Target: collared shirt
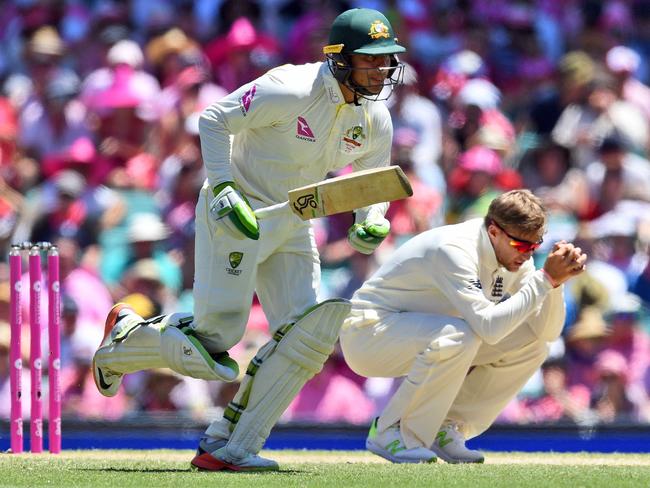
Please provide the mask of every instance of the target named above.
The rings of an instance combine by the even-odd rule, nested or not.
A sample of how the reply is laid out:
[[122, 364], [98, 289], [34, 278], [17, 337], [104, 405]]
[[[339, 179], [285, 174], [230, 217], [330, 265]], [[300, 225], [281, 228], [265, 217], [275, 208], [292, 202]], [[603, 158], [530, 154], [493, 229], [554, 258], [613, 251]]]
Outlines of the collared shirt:
[[515, 272], [509, 272], [499, 264], [482, 219], [473, 219], [460, 224], [441, 227], [427, 231], [413, 238], [398, 249], [352, 297], [353, 308], [372, 308], [394, 312], [417, 312], [451, 316], [464, 319], [481, 339], [490, 344], [496, 343], [525, 321], [536, 336], [550, 341], [558, 336], [564, 321], [564, 305], [561, 286], [554, 290], [542, 270], [536, 270], [531, 258]]
[[288, 190], [323, 180], [328, 173], [352, 163], [354, 171], [383, 166], [389, 164], [392, 135], [392, 125], [389, 113], [384, 104], [361, 99], [358, 105], [345, 102], [340, 87], [324, 62], [301, 65], [283, 65], [247, 84], [207, 108], [202, 114], [199, 124], [203, 158], [211, 186], [224, 181], [235, 181], [244, 193], [267, 204], [278, 203], [286, 200]]

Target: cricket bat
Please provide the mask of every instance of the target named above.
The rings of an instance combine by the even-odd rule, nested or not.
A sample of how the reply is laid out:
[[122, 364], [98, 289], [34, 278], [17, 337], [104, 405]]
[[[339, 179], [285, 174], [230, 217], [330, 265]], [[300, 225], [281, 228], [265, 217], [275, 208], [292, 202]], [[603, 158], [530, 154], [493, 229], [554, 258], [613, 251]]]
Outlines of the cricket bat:
[[265, 219], [288, 211], [292, 211], [303, 220], [307, 220], [350, 211], [380, 202], [388, 202], [405, 198], [413, 194], [411, 186], [405, 174], [399, 166], [390, 166], [354, 172], [288, 191], [288, 201], [256, 210], [255, 214], [258, 219]]

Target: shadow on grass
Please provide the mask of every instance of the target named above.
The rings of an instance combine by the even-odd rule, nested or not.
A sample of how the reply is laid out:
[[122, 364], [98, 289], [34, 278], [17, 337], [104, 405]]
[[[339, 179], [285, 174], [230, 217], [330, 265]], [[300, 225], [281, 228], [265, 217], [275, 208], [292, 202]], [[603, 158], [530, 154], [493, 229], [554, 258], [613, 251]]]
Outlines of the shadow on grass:
[[238, 472], [226, 470], [217, 471], [199, 470], [191, 468], [78, 468], [79, 471], [106, 472], [141, 473], [212, 473], [210, 472], [235, 476], [258, 475], [301, 475], [306, 473], [306, 471], [294, 470], [266, 471], [260, 471]]

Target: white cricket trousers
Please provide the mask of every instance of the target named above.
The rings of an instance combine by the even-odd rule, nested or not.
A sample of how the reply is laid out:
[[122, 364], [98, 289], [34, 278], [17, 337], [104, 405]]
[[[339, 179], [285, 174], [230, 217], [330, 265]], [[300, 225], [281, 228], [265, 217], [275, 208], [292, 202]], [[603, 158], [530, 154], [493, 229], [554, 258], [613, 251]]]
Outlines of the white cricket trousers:
[[486, 344], [474, 333], [466, 322], [458, 318], [426, 313], [377, 311], [354, 308], [342, 329], [340, 340], [345, 359], [353, 371], [365, 377], [405, 377], [379, 417], [378, 427], [380, 431], [399, 421], [402, 436], [407, 447], [431, 446], [443, 422], [447, 419], [458, 422], [465, 438], [475, 437], [486, 430], [547, 357], [548, 351], [547, 344], [538, 340], [525, 323], [494, 346]]
[[[260, 237], [257, 241], [249, 239], [236, 240], [220, 229], [209, 214], [209, 205], [212, 199], [212, 193], [207, 182], [201, 190], [196, 208], [194, 302], [194, 316], [193, 327], [205, 348], [211, 352], [227, 351], [240, 341], [244, 333], [252, 303], [253, 293], [256, 291], [273, 333], [282, 325], [294, 320], [316, 303], [320, 278], [320, 262], [311, 224], [302, 221], [289, 211], [284, 215], [260, 221]], [[263, 205], [252, 199], [250, 204], [256, 208]]]

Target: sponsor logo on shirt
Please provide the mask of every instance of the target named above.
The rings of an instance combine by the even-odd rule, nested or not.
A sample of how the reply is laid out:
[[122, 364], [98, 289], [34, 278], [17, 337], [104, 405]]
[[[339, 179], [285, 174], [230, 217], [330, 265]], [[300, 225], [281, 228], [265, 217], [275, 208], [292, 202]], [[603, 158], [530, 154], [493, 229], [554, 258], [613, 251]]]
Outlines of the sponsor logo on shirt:
[[245, 92], [243, 96], [239, 99], [240, 105], [240, 109], [245, 117], [250, 109], [250, 106], [256, 92], [256, 87], [254, 84], [249, 90]]
[[348, 128], [342, 138], [344, 145], [344, 152], [350, 152], [362, 146], [366, 136], [363, 132], [363, 127], [359, 125]]
[[330, 98], [333, 103], [338, 103], [340, 102], [340, 98], [339, 96], [332, 87], [328, 87], [328, 91], [329, 95]]
[[226, 267], [227, 273], [232, 275], [239, 276], [243, 270], [237, 269], [241, 263], [243, 258], [243, 252], [231, 252], [228, 258], [230, 267]]
[[300, 116], [297, 119], [297, 129], [296, 138], [307, 141], [311, 142], [315, 142], [316, 140], [315, 136], [304, 117]]
[[497, 276], [491, 292], [491, 296], [494, 297], [502, 297], [503, 295], [503, 277], [499, 276]]

